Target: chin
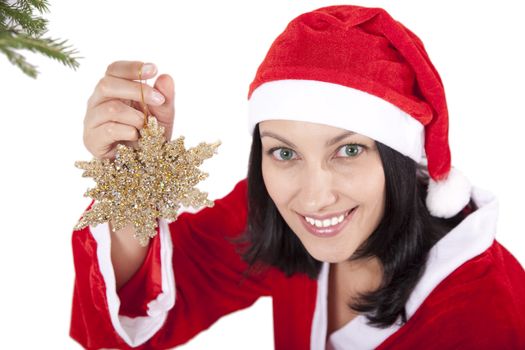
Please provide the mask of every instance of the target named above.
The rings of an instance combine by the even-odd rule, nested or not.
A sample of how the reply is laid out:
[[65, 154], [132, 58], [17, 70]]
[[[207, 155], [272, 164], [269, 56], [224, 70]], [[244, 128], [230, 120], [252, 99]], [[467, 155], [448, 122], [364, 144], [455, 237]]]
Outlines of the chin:
[[312, 246], [306, 245], [308, 244], [303, 244], [310, 255], [315, 259], [322, 262], [333, 263], [338, 263], [346, 261], [350, 258], [355, 251], [355, 249], [351, 251], [342, 251], [339, 246], [339, 249], [330, 249], [334, 246], [320, 247], [318, 243]]
[[330, 263], [335, 264], [340, 263], [347, 260], [347, 258], [341, 259], [328, 256], [322, 256], [316, 257], [314, 256], [315, 259], [322, 262]]

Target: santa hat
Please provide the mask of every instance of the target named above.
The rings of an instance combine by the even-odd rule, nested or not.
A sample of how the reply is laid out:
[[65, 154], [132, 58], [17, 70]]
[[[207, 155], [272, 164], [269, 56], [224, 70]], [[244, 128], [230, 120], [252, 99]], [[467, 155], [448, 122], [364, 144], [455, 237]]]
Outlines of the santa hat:
[[430, 177], [426, 205], [433, 216], [446, 218], [454, 216], [464, 208], [470, 200], [471, 186], [468, 180], [452, 167], [448, 139], [448, 114], [444, 89], [440, 77], [431, 62], [420, 39], [400, 23], [396, 21], [383, 9], [343, 5], [326, 7], [301, 15], [291, 21], [283, 33], [277, 37], [259, 68], [249, 90], [249, 122], [252, 131], [258, 122], [271, 119], [283, 119], [321, 123], [353, 131], [372, 138], [421, 163], [426, 163]]

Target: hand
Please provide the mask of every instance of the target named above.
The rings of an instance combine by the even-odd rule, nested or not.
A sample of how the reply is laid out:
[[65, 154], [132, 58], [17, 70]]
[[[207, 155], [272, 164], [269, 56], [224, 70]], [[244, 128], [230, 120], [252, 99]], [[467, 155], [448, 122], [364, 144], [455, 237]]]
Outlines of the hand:
[[[100, 159], [114, 159], [116, 152], [116, 147], [119, 142], [129, 146], [136, 147], [139, 136], [139, 130], [144, 126], [144, 115], [141, 100], [141, 92], [139, 78], [139, 71], [142, 66], [142, 80], [149, 79], [157, 74], [157, 67], [150, 63], [144, 64], [138, 61], [115, 61], [109, 65], [104, 77], [98, 83], [88, 101], [86, 114], [84, 120], [83, 142], [86, 147], [93, 156]], [[148, 107], [150, 114], [156, 117], [160, 125], [165, 128], [165, 137], [169, 142], [172, 133], [174, 117], [174, 82], [170, 75], [162, 74], [156, 80], [153, 87], [143, 83], [144, 100]]]

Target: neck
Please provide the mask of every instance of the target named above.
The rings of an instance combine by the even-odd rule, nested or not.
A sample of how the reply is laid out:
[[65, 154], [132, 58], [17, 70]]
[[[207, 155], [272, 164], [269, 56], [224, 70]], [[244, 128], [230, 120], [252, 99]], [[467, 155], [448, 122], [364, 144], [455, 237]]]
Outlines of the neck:
[[350, 296], [348, 302], [351, 302], [354, 297], [360, 294], [370, 292], [376, 290], [380, 285], [383, 274], [380, 260], [374, 257], [372, 258], [362, 259], [355, 261], [347, 261], [331, 264], [330, 269], [331, 269], [330, 274], [336, 284], [338, 289], [345, 295]]

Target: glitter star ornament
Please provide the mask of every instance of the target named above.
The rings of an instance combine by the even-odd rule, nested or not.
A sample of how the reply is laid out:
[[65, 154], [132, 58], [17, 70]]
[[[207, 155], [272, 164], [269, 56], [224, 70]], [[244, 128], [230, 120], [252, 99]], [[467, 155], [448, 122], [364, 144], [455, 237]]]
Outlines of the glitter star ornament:
[[198, 146], [185, 150], [183, 137], [167, 142], [164, 136], [164, 127], [159, 126], [156, 117], [149, 116], [147, 125], [141, 131], [137, 150], [121, 144], [117, 146], [115, 160], [93, 158], [91, 162], [81, 161], [74, 162], [76, 167], [85, 170], [82, 177], [92, 177], [96, 183], [96, 187], [87, 190], [84, 196], [93, 198], [96, 202], [82, 217], [75, 226], [75, 230], [112, 220], [114, 233], [131, 223], [135, 229], [135, 237], [142, 246], [146, 246], [151, 238], [156, 235], [157, 219], [162, 218], [172, 221], [176, 219], [181, 206], [190, 207], [213, 206], [213, 202], [207, 199], [207, 193], [200, 191], [194, 187], [209, 175], [198, 169], [202, 162], [213, 155], [220, 143], [208, 144], [201, 142]]

